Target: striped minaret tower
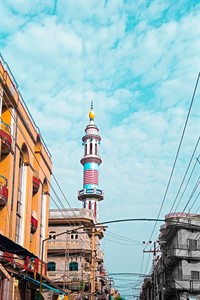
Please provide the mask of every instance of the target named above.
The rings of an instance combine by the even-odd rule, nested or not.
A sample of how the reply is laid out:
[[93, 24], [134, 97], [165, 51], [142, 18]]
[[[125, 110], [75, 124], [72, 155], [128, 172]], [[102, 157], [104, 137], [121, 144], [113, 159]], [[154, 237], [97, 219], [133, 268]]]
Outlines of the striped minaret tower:
[[80, 161], [83, 166], [83, 189], [78, 192], [78, 199], [83, 202], [83, 208], [91, 209], [96, 220], [98, 220], [98, 205], [99, 201], [103, 200], [103, 194], [102, 190], [98, 188], [98, 184], [99, 166], [102, 161], [99, 155], [99, 147], [101, 138], [98, 134], [99, 131], [97, 127], [94, 122], [95, 115], [93, 109], [93, 102], [91, 102], [91, 109], [89, 113], [89, 118], [90, 122], [87, 126], [85, 130], [85, 135], [82, 139], [84, 147], [84, 155]]

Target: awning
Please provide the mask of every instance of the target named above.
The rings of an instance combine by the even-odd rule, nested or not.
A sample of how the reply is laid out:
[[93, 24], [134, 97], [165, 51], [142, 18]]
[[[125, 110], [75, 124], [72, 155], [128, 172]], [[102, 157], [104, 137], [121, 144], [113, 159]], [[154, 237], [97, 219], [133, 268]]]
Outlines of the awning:
[[5, 236], [1, 234], [0, 235], [0, 251], [7, 252], [11, 253], [16, 254], [19, 256], [23, 256], [24, 257], [28, 256], [31, 257], [37, 257], [36, 255], [30, 252], [26, 249], [13, 241]]
[[[48, 285], [47, 283], [42, 283], [42, 288], [45, 288], [53, 291], [59, 294], [67, 295], [67, 293], [63, 290], [61, 289], [52, 282], [52, 285], [49, 281]], [[20, 277], [21, 277], [25, 280], [36, 284], [36, 285], [40, 286], [40, 281], [37, 280], [31, 277], [26, 275], [24, 276], [25, 275], [20, 275]]]

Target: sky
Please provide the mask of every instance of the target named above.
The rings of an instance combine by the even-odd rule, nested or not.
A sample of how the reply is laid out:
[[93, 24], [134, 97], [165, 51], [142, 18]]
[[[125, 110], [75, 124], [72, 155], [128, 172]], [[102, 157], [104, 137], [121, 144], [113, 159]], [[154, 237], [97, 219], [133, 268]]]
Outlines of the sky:
[[[52, 155], [53, 172], [71, 207], [82, 207], [77, 198], [77, 191], [82, 189], [82, 167], [79, 161], [83, 155], [82, 137], [89, 122], [88, 114], [92, 99], [94, 103], [95, 123], [99, 128], [102, 139], [101, 146], [102, 165], [100, 167], [99, 187], [104, 191], [104, 200], [99, 205], [99, 220], [103, 222], [113, 220], [135, 218], [162, 218], [171, 211], [200, 213], [200, 201], [198, 196], [199, 164], [198, 159], [200, 147], [197, 143], [200, 131], [200, 89], [198, 84], [193, 102], [192, 98], [200, 67], [199, 55], [200, 51], [200, 1], [188, 0], [173, 1], [165, 0], [144, 1], [102, 0], [52, 0], [34, 1], [0, 0], [0, 38], [1, 54], [9, 66], [18, 84], [19, 89]], [[152, 255], [143, 252], [145, 242], [158, 240], [160, 223], [139, 221], [109, 224], [101, 245], [105, 253], [105, 263], [108, 273], [137, 273], [148, 274], [152, 264]], [[111, 275], [123, 295], [138, 294], [137, 287], [142, 278], [135, 275]], [[60, 198], [64, 206], [68, 207], [66, 200], [57, 189]], [[180, 184], [189, 165], [189, 170], [182, 185]], [[178, 149], [179, 150], [174, 169], [173, 168]], [[57, 187], [52, 178], [52, 185]], [[52, 201], [51, 208], [56, 207]]]

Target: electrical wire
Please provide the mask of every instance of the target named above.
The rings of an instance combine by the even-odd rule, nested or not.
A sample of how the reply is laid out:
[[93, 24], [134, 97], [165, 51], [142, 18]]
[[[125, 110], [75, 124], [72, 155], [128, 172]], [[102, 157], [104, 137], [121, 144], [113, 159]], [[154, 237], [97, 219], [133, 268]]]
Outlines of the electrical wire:
[[[197, 148], [200, 140], [200, 136], [197, 141], [193, 152], [190, 160], [185, 173], [180, 186], [174, 201], [171, 208], [169, 213], [171, 213], [176, 202], [182, 187], [188, 172], [191, 164], [192, 162]], [[190, 179], [192, 175], [196, 166], [197, 162], [198, 161], [196, 161], [190, 176]], [[179, 200], [179, 202], [178, 205], [180, 202]], [[177, 208], [176, 206], [176, 208], [175, 211]]]
[[184, 194], [188, 186], [192, 176], [194, 172], [195, 167], [196, 168], [198, 160], [198, 157], [194, 165], [190, 175], [188, 179], [184, 189], [176, 206], [175, 211], [177, 211], [177, 209]]
[[[199, 81], [200, 76], [200, 72], [199, 71], [197, 78], [194, 90], [191, 101], [189, 108], [189, 110], [186, 119], [183, 130], [179, 144], [178, 148], [173, 165], [170, 175], [165, 192], [162, 201], [157, 217], [157, 219], [159, 219], [163, 206], [165, 202], [165, 201], [169, 188], [172, 178], [175, 168], [178, 157], [183, 140], [185, 133], [186, 129], [190, 114], [194, 100], [197, 88]], [[150, 235], [149, 241], [150, 240], [151, 240], [155, 230], [157, 223], [157, 221], [156, 221], [152, 231]]]

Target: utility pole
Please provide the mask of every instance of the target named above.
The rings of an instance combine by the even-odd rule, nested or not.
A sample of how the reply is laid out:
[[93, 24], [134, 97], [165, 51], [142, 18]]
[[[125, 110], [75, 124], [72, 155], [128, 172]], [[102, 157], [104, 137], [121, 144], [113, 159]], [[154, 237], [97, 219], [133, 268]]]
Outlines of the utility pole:
[[99, 234], [100, 233], [105, 230], [106, 226], [101, 226], [99, 230], [96, 230], [95, 224], [92, 228], [91, 233], [91, 248], [92, 252], [91, 263], [91, 267], [90, 282], [91, 290], [90, 288], [91, 295], [90, 300], [94, 300], [95, 298], [95, 290], [96, 292], [95, 285], [95, 259], [96, 255], [95, 240], [95, 236]]
[[91, 290], [91, 300], [94, 300], [95, 288], [95, 227], [92, 227], [91, 245], [92, 250], [91, 265], [91, 276], [90, 280]]
[[[156, 253], [161, 252], [161, 251], [156, 249], [156, 243], [158, 242], [154, 242], [153, 245], [153, 249], [147, 250], [143, 250], [143, 253], [153, 253], [153, 293], [152, 297], [153, 295], [153, 300], [157, 300], [159, 299], [158, 290], [157, 272], [156, 261]], [[153, 242], [151, 241], [147, 242], [147, 243], [144, 241], [143, 240], [143, 244], [150, 244]]]

